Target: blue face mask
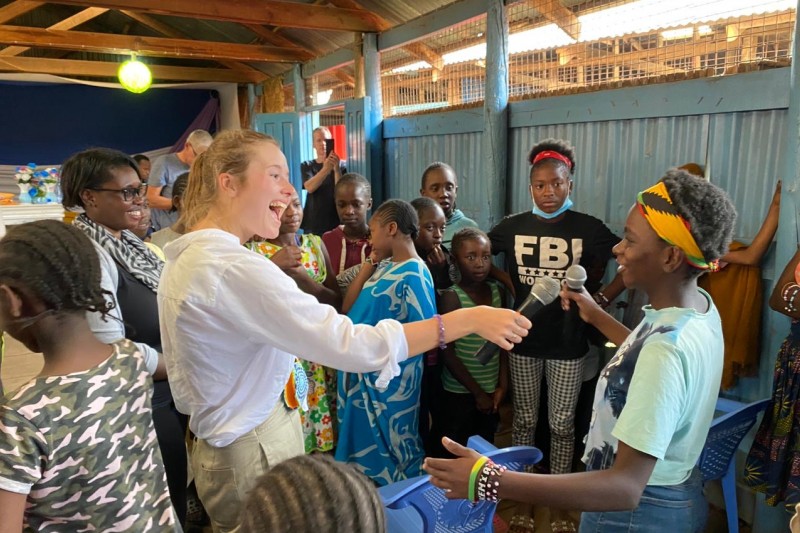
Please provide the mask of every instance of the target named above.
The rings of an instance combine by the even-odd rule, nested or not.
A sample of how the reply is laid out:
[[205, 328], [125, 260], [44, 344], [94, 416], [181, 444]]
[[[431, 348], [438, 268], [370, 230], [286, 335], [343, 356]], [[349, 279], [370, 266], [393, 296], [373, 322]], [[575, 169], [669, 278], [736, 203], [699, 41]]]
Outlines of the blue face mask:
[[562, 214], [573, 206], [573, 202], [570, 197], [567, 197], [561, 207], [557, 210], [551, 213], [547, 213], [543, 211], [538, 207], [534, 200], [534, 206], [532, 210], [533, 214], [540, 217], [544, 219], [552, 219], [557, 217]]

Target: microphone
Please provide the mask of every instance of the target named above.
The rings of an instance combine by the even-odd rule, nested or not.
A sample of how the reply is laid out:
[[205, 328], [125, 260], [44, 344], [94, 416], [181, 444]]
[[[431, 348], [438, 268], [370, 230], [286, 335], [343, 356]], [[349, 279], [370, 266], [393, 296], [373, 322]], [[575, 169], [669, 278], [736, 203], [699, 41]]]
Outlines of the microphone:
[[[529, 319], [549, 304], [556, 300], [560, 290], [560, 286], [558, 282], [547, 276], [538, 279], [533, 285], [529, 294], [519, 306], [516, 311]], [[475, 356], [481, 364], [486, 365], [500, 348], [497, 345], [488, 341], [476, 352]]]
[[[564, 318], [562, 335], [566, 342], [575, 337], [583, 323], [580, 319], [578, 306], [570, 300], [569, 308]], [[567, 290], [573, 292], [580, 292], [585, 284], [588, 275], [582, 266], [576, 264], [569, 267], [566, 272], [565, 278]]]

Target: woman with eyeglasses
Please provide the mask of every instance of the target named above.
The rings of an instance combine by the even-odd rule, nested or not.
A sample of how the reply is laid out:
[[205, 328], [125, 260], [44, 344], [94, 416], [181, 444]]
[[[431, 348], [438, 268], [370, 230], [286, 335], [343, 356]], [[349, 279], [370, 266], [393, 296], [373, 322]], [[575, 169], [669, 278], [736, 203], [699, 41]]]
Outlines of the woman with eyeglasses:
[[102, 269], [102, 286], [119, 311], [119, 321], [102, 319], [94, 315], [88, 316], [94, 333], [102, 342], [112, 342], [124, 337], [136, 342], [147, 357], [154, 381], [152, 404], [153, 420], [166, 471], [171, 498], [179, 520], [183, 524], [186, 514], [187, 456], [184, 439], [186, 420], [175, 408], [163, 363], [159, 363], [161, 348], [161, 338], [156, 294], [163, 263], [133, 232], [142, 220], [147, 187], [141, 180], [136, 162], [126, 154], [112, 149], [94, 148], [75, 154], [62, 164], [61, 183], [64, 207], [81, 207], [84, 212], [72, 223], [91, 238], [98, 252]]

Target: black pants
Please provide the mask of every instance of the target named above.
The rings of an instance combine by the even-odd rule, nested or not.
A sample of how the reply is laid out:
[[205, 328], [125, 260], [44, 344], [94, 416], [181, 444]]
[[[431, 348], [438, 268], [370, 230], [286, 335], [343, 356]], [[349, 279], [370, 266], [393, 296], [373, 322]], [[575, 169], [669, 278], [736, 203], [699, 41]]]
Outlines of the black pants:
[[169, 393], [169, 402], [165, 403], [165, 395], [168, 391], [161, 390], [164, 382], [156, 382], [155, 387], [156, 392], [153, 398], [153, 407], [152, 416], [156, 434], [166, 473], [167, 481], [171, 500], [181, 526], [185, 523], [187, 508], [187, 454], [185, 436], [188, 423], [188, 417], [178, 412], [171, 400], [171, 393]]
[[454, 393], [442, 389], [439, 399], [439, 414], [434, 432], [440, 448], [432, 450], [432, 455], [438, 457], [453, 457], [441, 445], [441, 438], [445, 436], [465, 446], [470, 436], [479, 435], [493, 444], [499, 418], [497, 413], [486, 414], [478, 410], [476, 402], [473, 395], [469, 393]]

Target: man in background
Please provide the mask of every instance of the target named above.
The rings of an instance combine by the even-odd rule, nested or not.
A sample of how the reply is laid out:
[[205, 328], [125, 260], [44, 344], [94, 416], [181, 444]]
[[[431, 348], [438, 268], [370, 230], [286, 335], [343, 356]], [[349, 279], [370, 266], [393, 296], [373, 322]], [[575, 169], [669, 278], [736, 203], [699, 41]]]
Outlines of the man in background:
[[205, 130], [195, 130], [190, 133], [182, 150], [176, 153], [167, 154], [154, 159], [148, 180], [147, 199], [152, 210], [152, 224], [154, 232], [169, 227], [177, 221], [178, 213], [172, 209], [172, 186], [178, 176], [189, 171], [191, 165], [197, 156], [205, 151], [212, 142], [212, 136]]

